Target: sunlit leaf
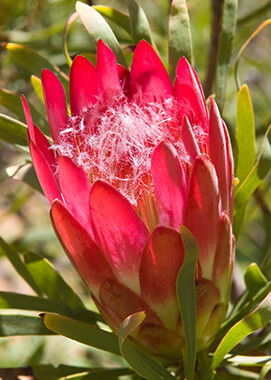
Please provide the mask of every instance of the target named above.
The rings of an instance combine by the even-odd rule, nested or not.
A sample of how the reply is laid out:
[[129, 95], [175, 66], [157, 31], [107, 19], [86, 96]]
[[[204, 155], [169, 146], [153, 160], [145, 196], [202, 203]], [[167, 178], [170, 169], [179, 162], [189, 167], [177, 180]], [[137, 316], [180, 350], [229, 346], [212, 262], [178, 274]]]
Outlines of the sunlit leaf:
[[127, 5], [129, 13], [129, 17], [131, 29], [131, 33], [133, 41], [135, 45], [139, 43], [140, 41], [141, 40], [145, 40], [151, 44], [152, 44], [152, 40], [150, 28], [147, 17], [146, 16], [143, 10], [137, 3], [135, 0], [127, 0]]
[[6, 243], [1, 237], [0, 240], [0, 250], [9, 260], [13, 266], [14, 268], [18, 273], [31, 287], [37, 294], [41, 296], [42, 295], [42, 291], [41, 291], [24, 264], [19, 253], [13, 248]]
[[226, 334], [217, 348], [213, 356], [212, 361], [211, 367], [213, 370], [217, 368], [227, 353], [243, 339], [255, 331], [259, 329], [264, 327], [270, 321], [271, 317], [271, 310], [270, 295], [268, 295], [264, 301], [250, 314], [235, 324]]
[[226, 360], [227, 362], [242, 366], [261, 366], [271, 360], [271, 356], [265, 355], [267, 356], [259, 356], [239, 355], [235, 355], [237, 356], [227, 358]]
[[125, 14], [119, 11], [108, 6], [98, 5], [92, 7], [97, 11], [106, 19], [110, 21], [112, 21], [122, 28], [128, 33], [130, 33], [130, 24], [129, 17]]
[[180, 230], [183, 242], [185, 254], [184, 262], [178, 274], [176, 286], [178, 299], [180, 308], [186, 343], [185, 352], [185, 372], [188, 380], [193, 379], [196, 360], [196, 297], [195, 274], [197, 259], [200, 251], [197, 241], [189, 230], [184, 226], [180, 226]]
[[[43, 92], [42, 88], [41, 79], [38, 77], [34, 75], [31, 75], [31, 82], [34, 89], [37, 95], [42, 102], [44, 104], [45, 104]], [[38, 123], [37, 123], [38, 125], [40, 124]]]
[[256, 263], [251, 263], [248, 268], [244, 276], [246, 286], [249, 292], [253, 297], [257, 292], [268, 284], [267, 280]]
[[10, 144], [14, 145], [18, 145], [27, 146], [27, 125], [9, 116], [2, 114], [0, 114], [0, 138]]
[[110, 47], [114, 53], [119, 63], [126, 67], [127, 65], [125, 59], [118, 42], [113, 32], [108, 24], [99, 12], [98, 12], [92, 7], [77, 0], [76, 5], [76, 9], [83, 24], [90, 36], [95, 46], [100, 39]]
[[255, 160], [255, 134], [254, 115], [253, 108], [249, 92], [247, 85], [243, 85], [238, 94], [237, 103], [237, 116], [236, 120], [235, 143], [235, 176], [242, 182], [247, 176], [253, 167]]
[[190, 26], [190, 22], [189, 15], [187, 7], [187, 0], [172, 0], [171, 5], [169, 20], [169, 60], [169, 71], [172, 81], [175, 77], [176, 71], [176, 67], [179, 60], [184, 55], [191, 64], [192, 62], [192, 42]]
[[221, 112], [223, 109], [226, 92], [229, 67], [232, 52], [233, 40], [235, 32], [237, 16], [237, 10], [238, 0], [224, 0], [223, 19], [221, 36], [219, 50], [217, 70], [216, 77], [216, 100]]
[[67, 283], [63, 279], [57, 271], [55, 271], [52, 265], [48, 260], [37, 254], [32, 252], [25, 252], [24, 255], [25, 264], [31, 275], [40, 288], [43, 292], [55, 306], [60, 311], [66, 315], [72, 316], [72, 317], [85, 320], [90, 323], [94, 323], [100, 319], [98, 314], [86, 310], [82, 301]]
[[120, 355], [118, 344], [118, 340], [116, 336], [112, 333], [102, 330], [95, 326], [66, 317], [54, 314], [44, 313], [46, 314], [41, 315], [46, 326], [46, 327], [52, 331], [83, 344], [97, 348], [118, 355]]
[[257, 161], [248, 175], [238, 187], [235, 193], [234, 200], [234, 214], [242, 207], [257, 188], [265, 177], [269, 171], [271, 167], [271, 148], [270, 144], [268, 140], [268, 135], [271, 129], [271, 124], [265, 134], [263, 141]]
[[53, 333], [45, 327], [41, 319], [41, 318], [33, 316], [17, 315], [8, 315], [0, 315], [0, 336], [3, 337], [21, 335], [19, 336], [26, 335], [52, 335]]
[[123, 322], [120, 328], [118, 333], [120, 350], [122, 355], [133, 369], [142, 377], [151, 380], [171, 380], [175, 378], [163, 367], [156, 361], [131, 344], [127, 338], [142, 323], [146, 316], [144, 311], [140, 311], [133, 314], [127, 317]]

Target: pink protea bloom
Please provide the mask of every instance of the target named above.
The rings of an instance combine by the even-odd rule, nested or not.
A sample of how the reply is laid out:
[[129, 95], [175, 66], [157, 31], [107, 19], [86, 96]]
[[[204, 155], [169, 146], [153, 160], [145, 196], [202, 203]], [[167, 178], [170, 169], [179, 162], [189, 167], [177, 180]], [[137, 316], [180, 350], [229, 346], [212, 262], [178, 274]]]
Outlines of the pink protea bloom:
[[53, 140], [52, 146], [38, 128], [34, 125], [25, 98], [23, 104], [28, 126], [30, 150], [37, 175], [45, 194], [52, 206], [51, 213], [52, 222], [57, 235], [71, 261], [89, 288], [94, 300], [102, 315], [116, 333], [125, 317], [137, 311], [146, 310], [146, 319], [133, 335], [133, 339], [142, 349], [159, 358], [170, 361], [180, 358], [184, 342], [184, 334], [176, 294], [176, 279], [184, 259], [184, 249], [179, 225], [185, 225], [197, 239], [200, 249], [195, 279], [197, 292], [197, 351], [207, 347], [225, 316], [229, 296], [233, 259], [233, 239], [231, 226], [233, 199], [233, 169], [231, 148], [227, 131], [214, 100], [210, 98], [210, 114], [207, 109], [201, 86], [196, 74], [185, 58], [181, 58], [177, 66], [175, 84], [171, 83], [168, 73], [152, 47], [142, 40], [135, 49], [130, 72], [118, 64], [113, 53], [103, 42], [99, 40], [96, 67], [84, 57], [78, 55], [72, 64], [70, 76], [70, 97], [71, 117], [68, 113], [64, 90], [58, 78], [46, 68], [41, 75], [46, 108]]

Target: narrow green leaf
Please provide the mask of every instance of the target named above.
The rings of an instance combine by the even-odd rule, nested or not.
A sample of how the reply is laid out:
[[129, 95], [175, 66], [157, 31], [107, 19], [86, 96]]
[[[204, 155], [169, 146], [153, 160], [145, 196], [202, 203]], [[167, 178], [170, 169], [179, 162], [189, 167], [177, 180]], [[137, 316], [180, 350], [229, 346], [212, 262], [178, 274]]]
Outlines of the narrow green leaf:
[[[21, 99], [21, 97], [17, 94], [12, 92], [5, 89], [0, 89], [0, 105], [4, 106], [5, 107], [12, 112], [17, 116], [19, 120], [25, 121], [25, 116], [23, 110]], [[39, 126], [44, 133], [48, 134], [49, 130], [49, 126], [47, 121], [36, 109], [31, 103], [28, 103], [30, 108], [33, 120], [35, 124], [39, 125]]]
[[34, 89], [37, 95], [43, 104], [45, 104], [45, 102], [42, 88], [41, 79], [38, 77], [34, 75], [31, 75], [31, 82]]
[[237, 16], [237, 12], [238, 0], [224, 0], [223, 20], [222, 27], [222, 31], [219, 49], [218, 60], [217, 72], [216, 77], [216, 100], [220, 110], [222, 112], [224, 104], [226, 92], [229, 67], [232, 51], [233, 41], [235, 32]]
[[260, 289], [258, 293], [247, 302], [239, 307], [238, 308], [234, 308], [231, 314], [227, 320], [223, 323], [217, 335], [217, 337], [223, 337], [228, 330], [235, 324], [242, 319], [246, 317], [252, 312], [258, 308], [259, 306], [268, 295], [271, 291], [271, 282], [268, 283], [268, 284], [261, 289]]
[[195, 276], [195, 272], [197, 260], [200, 251], [197, 241], [189, 230], [184, 226], [180, 226], [180, 231], [183, 242], [185, 254], [184, 262], [180, 270], [177, 278], [176, 287], [184, 331], [186, 344], [184, 357], [185, 361], [185, 373], [188, 380], [193, 379], [196, 360], [196, 297]]
[[124, 56], [117, 40], [113, 32], [108, 24], [99, 12], [98, 12], [92, 7], [77, 0], [76, 5], [76, 9], [83, 24], [90, 36], [95, 46], [100, 39], [110, 47], [114, 53], [119, 63], [126, 67], [127, 65]]
[[111, 380], [118, 380], [119, 376], [123, 376], [131, 374], [132, 372], [129, 368], [111, 369], [99, 369], [94, 368], [94, 369], [89, 370], [84, 373], [71, 375], [59, 378], [58, 380]]
[[0, 309], [13, 309], [30, 310], [34, 310], [46, 312], [57, 312], [57, 308], [48, 300], [44, 298], [33, 296], [23, 294], [7, 292], [0, 291]]
[[192, 40], [190, 26], [190, 22], [189, 15], [187, 7], [187, 0], [172, 0], [171, 5], [169, 20], [169, 46], [168, 50], [169, 58], [169, 71], [171, 79], [174, 80], [176, 71], [176, 67], [179, 60], [184, 55], [191, 64], [193, 55], [192, 50]]
[[141, 376], [147, 379], [152, 380], [171, 380], [175, 378], [163, 367], [156, 361], [144, 353], [129, 342], [128, 337], [144, 320], [146, 315], [144, 311], [140, 311], [128, 316], [123, 322], [119, 330], [118, 334], [120, 351], [122, 355], [133, 369]]
[[253, 108], [249, 92], [247, 85], [243, 85], [238, 94], [237, 103], [237, 116], [236, 121], [235, 144], [235, 176], [242, 182], [247, 176], [253, 167], [255, 162], [255, 134], [254, 115]]
[[236, 241], [237, 241], [240, 234], [243, 223], [245, 218], [247, 204], [246, 202], [243, 206], [238, 209], [234, 215], [233, 228], [233, 233], [235, 237]]
[[125, 14], [119, 11], [108, 6], [98, 5], [92, 7], [97, 11], [106, 19], [110, 21], [112, 21], [122, 28], [128, 33], [130, 33], [130, 24], [129, 17]]
[[126, 0], [129, 13], [129, 16], [131, 31], [132, 38], [135, 45], [137, 45], [140, 41], [144, 39], [152, 45], [152, 41], [151, 32], [148, 20], [143, 10], [137, 3], [135, 0]]
[[246, 202], [253, 193], [257, 188], [265, 177], [269, 171], [271, 167], [271, 146], [268, 140], [268, 135], [271, 129], [271, 124], [267, 130], [265, 134], [258, 158], [254, 166], [248, 175], [238, 187], [235, 193], [234, 200], [234, 214], [236, 214], [241, 207], [243, 207]]
[[271, 359], [269, 362], [264, 365], [260, 373], [260, 375], [258, 380], [264, 380], [268, 378], [267, 376], [268, 374], [271, 370]]
[[18, 335], [22, 336], [23, 335], [52, 335], [52, 332], [45, 327], [42, 321], [39, 317], [20, 315], [0, 315], [0, 337], [14, 336]]
[[265, 287], [268, 283], [267, 279], [265, 277], [256, 263], [251, 263], [248, 268], [244, 276], [244, 281], [245, 279], [246, 286], [250, 294], [253, 296], [260, 290]]
[[43, 294], [34, 280], [26, 267], [23, 262], [19, 253], [14, 249], [10, 246], [0, 237], [0, 253], [2, 250], [2, 252], [9, 260], [13, 266], [14, 268], [18, 273], [30, 286], [40, 297]]
[[68, 83], [69, 79], [66, 74], [61, 71], [57, 66], [52, 64], [48, 60], [37, 53], [33, 50], [26, 47], [22, 45], [13, 43], [8, 43], [4, 45], [4, 46], [9, 53], [21, 64], [27, 68], [32, 74], [39, 76], [41, 75], [42, 69], [47, 68], [54, 72], [59, 78], [62, 82], [66, 89], [68, 88]]
[[44, 313], [42, 317], [46, 327], [52, 331], [83, 344], [97, 348], [118, 355], [120, 355], [118, 344], [118, 340], [116, 336], [112, 333], [102, 330], [92, 325], [82, 322], [80, 322], [70, 318], [54, 314]]
[[27, 125], [9, 116], [2, 114], [0, 114], [0, 138], [10, 144], [15, 145], [20, 145], [27, 146]]
[[226, 360], [229, 364], [230, 363], [237, 365], [244, 366], [261, 366], [271, 360], [271, 356], [258, 356], [240, 355], [235, 355], [237, 356], [226, 358]]
[[7, 175], [15, 180], [21, 181], [27, 184], [33, 188], [34, 189], [38, 191], [42, 194], [44, 194], [37, 177], [36, 173], [32, 163], [26, 163], [22, 165], [17, 165], [10, 167], [9, 166], [6, 170]]
[[39, 287], [60, 312], [75, 318], [78, 319], [82, 319], [90, 323], [95, 323], [96, 321], [101, 319], [99, 315], [90, 311], [86, 310], [83, 303], [76, 293], [72, 289], [63, 279], [58, 272], [55, 271], [52, 265], [48, 260], [37, 254], [32, 252], [25, 252], [24, 255], [25, 264], [31, 275]]
[[74, 366], [60, 365], [56, 367], [51, 365], [34, 365], [32, 367], [33, 373], [36, 378], [40, 380], [60, 380], [69, 379], [78, 380], [81, 378], [85, 380], [94, 380], [113, 379], [117, 379], [118, 376], [129, 375], [132, 371], [128, 368], [112, 368], [107, 369], [101, 368], [76, 367]]
[[259, 329], [264, 327], [268, 323], [270, 322], [271, 317], [271, 313], [270, 292], [267, 297], [263, 301], [253, 312], [235, 324], [228, 332], [224, 337], [214, 353], [212, 360], [211, 368], [212, 370], [216, 369], [223, 359], [227, 353], [231, 351], [233, 347], [237, 345], [240, 341], [250, 334]]

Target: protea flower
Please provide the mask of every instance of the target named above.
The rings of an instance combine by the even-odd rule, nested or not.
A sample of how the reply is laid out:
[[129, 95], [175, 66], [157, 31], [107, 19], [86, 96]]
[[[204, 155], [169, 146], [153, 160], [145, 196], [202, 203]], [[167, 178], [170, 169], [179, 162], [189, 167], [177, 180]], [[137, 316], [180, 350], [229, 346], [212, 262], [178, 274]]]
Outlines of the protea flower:
[[147, 42], [141, 41], [135, 49], [130, 72], [118, 64], [113, 53], [103, 42], [99, 40], [96, 67], [84, 57], [77, 55], [72, 65], [70, 75], [70, 97], [71, 117], [68, 112], [64, 90], [58, 78], [46, 68], [41, 74], [46, 108], [53, 140], [53, 146], [33, 123], [25, 98], [23, 104], [28, 126], [30, 150], [39, 181], [51, 205], [51, 217], [55, 231], [67, 254], [88, 287], [101, 314], [116, 333], [125, 317], [137, 311], [146, 310], [146, 319], [133, 335], [135, 343], [153, 356], [170, 361], [180, 358], [184, 342], [184, 334], [176, 294], [176, 278], [184, 260], [184, 249], [179, 225], [185, 225], [197, 239], [200, 249], [195, 279], [197, 292], [197, 350], [202, 350], [208, 345], [225, 316], [229, 296], [233, 259], [233, 239], [231, 227], [233, 196], [233, 171], [231, 147], [227, 131], [214, 100], [210, 98], [210, 114], [207, 109], [201, 86], [196, 74], [185, 58], [181, 58], [177, 66], [175, 84], [171, 83], [169, 76], [159, 57]]

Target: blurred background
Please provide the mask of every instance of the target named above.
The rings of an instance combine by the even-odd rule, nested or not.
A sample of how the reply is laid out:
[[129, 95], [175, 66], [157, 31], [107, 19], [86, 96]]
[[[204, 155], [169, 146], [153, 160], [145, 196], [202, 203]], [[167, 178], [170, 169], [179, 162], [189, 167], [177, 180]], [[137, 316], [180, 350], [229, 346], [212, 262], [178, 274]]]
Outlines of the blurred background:
[[[9, 178], [14, 166], [24, 164], [29, 158], [28, 152], [11, 146], [0, 141], [0, 236], [21, 252], [27, 249], [38, 253], [50, 259], [68, 282], [86, 302], [90, 302], [85, 288], [71, 266], [55, 237], [49, 219], [49, 206], [47, 201], [42, 195], [25, 184]], [[21, 44], [36, 51], [68, 74], [69, 68], [63, 50], [63, 29], [68, 18], [75, 10], [75, 1], [67, 0], [0, 0], [0, 43], [12, 42]], [[59, 337], [42, 338], [38, 337], [18, 337], [14, 338], [0, 338], [0, 367], [21, 366], [38, 363], [66, 364], [83, 365], [116, 363], [114, 358]], [[248, 85], [254, 107], [258, 149], [267, 128], [271, 121], [271, 27], [267, 26], [250, 44], [241, 59], [239, 74], [242, 82]], [[250, 262], [260, 263], [264, 254], [269, 250], [271, 257], [271, 214], [271, 174], [262, 183], [259, 191], [251, 198], [246, 211], [246, 217], [237, 244], [237, 258], [240, 271], [244, 272]], [[256, 28], [265, 20], [271, 17], [271, 1], [263, 0], [239, 0], [238, 21], [223, 116], [227, 123], [232, 138], [235, 125], [237, 91], [233, 76], [233, 64], [239, 50]], [[30, 81], [30, 71], [18, 62], [3, 46], [0, 50], [0, 111], [25, 122], [21, 110], [14, 113], [4, 107], [1, 97], [3, 89], [25, 95], [35, 106], [38, 112], [44, 116], [44, 108], [34, 91]], [[206, 77], [212, 19], [211, 0], [189, 0], [188, 4], [191, 22], [195, 68], [203, 84]], [[167, 29], [170, 0], [137, 0], [147, 15], [162, 60], [167, 66]], [[67, 39], [69, 54], [73, 57], [79, 53], [84, 53], [92, 59], [95, 49], [87, 33], [79, 21], [75, 21], [70, 27]], [[22, 282], [5, 257], [0, 257], [0, 290], [31, 294], [31, 289]], [[129, 35], [116, 24], [110, 24], [122, 46], [132, 45]], [[126, 13], [125, 1], [85, 1], [90, 5], [106, 4]], [[270, 265], [266, 267], [266, 275], [271, 279], [271, 258]]]

